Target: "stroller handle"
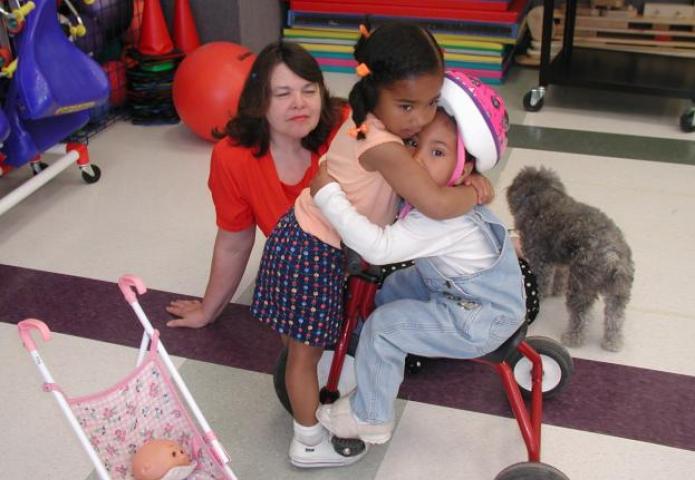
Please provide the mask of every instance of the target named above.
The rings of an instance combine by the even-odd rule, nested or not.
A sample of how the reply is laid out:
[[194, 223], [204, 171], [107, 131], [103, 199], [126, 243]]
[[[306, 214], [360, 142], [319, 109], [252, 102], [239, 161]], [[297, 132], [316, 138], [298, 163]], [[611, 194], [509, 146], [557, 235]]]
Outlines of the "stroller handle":
[[37, 319], [30, 318], [20, 321], [17, 325], [22, 342], [25, 348], [30, 352], [36, 351], [36, 346], [31, 335], [31, 330], [35, 329], [39, 331], [44, 341], [49, 341], [51, 338], [51, 334], [50, 330], [45, 323]]
[[138, 276], [128, 274], [120, 277], [118, 283], [120, 289], [127, 302], [130, 304], [137, 302], [137, 296], [133, 289], [140, 295], [144, 294], [147, 290], [143, 281]]

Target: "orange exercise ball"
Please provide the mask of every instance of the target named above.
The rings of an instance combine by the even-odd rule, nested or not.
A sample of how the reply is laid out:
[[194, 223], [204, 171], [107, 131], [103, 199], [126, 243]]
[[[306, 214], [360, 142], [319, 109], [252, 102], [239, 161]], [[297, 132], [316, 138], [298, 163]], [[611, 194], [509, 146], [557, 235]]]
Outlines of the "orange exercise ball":
[[241, 91], [255, 58], [254, 54], [245, 47], [229, 42], [211, 42], [201, 46], [186, 56], [177, 69], [173, 83], [173, 99], [176, 110], [183, 123], [200, 137], [210, 141], [216, 141], [212, 134], [213, 129], [222, 130], [228, 121], [236, 112]]

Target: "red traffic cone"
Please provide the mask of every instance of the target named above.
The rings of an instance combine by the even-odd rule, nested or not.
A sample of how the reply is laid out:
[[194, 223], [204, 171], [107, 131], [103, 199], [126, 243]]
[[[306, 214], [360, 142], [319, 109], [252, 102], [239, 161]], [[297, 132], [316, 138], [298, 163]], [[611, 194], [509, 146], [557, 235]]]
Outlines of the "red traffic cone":
[[145, 0], [142, 18], [139, 46], [138, 50], [143, 54], [153, 56], [160, 55], [164, 55], [171, 52], [174, 49], [171, 37], [168, 30], [160, 2], [160, 0]]
[[174, 15], [174, 40], [176, 48], [187, 54], [196, 49], [200, 44], [198, 33], [190, 6], [189, 0], [176, 0]]

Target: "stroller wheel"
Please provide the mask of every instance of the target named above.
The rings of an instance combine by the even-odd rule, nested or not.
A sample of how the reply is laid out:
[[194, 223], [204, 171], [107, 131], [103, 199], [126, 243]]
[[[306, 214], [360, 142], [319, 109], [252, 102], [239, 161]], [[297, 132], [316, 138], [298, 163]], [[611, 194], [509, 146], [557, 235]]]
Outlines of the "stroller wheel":
[[[564, 347], [551, 338], [537, 336], [526, 338], [526, 342], [541, 355], [543, 368], [542, 388], [543, 398], [549, 398], [563, 390], [566, 386], [574, 371], [572, 358]], [[513, 372], [522, 394], [528, 399], [531, 395], [532, 384], [531, 377], [532, 363], [517, 350], [512, 353], [507, 361]]]
[[539, 462], [522, 462], [510, 466], [506, 468], [497, 475], [494, 480], [570, 480], [567, 476], [559, 470], [549, 465]]

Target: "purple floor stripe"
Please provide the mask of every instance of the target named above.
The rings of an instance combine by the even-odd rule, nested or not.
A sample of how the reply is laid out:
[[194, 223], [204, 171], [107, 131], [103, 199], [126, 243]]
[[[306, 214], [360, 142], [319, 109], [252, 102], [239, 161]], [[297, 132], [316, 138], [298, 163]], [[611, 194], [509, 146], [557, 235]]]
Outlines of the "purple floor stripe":
[[[695, 450], [695, 408], [695, 377], [587, 360], [575, 360], [575, 374], [567, 390], [544, 404], [544, 423], [691, 450]], [[138, 346], [142, 331], [136, 318], [115, 284], [71, 276], [0, 265], [0, 320], [11, 324], [31, 316], [45, 321], [53, 331], [134, 347]], [[231, 304], [215, 324], [200, 330], [166, 328], [165, 323], [169, 318], [164, 308], [171, 299], [181, 297], [170, 293], [152, 290], [140, 298], [141, 305], [155, 327], [160, 329], [163, 342], [171, 354], [260, 372], [271, 372], [281, 344], [274, 333], [251, 318], [247, 307]], [[430, 360], [418, 375], [408, 376], [400, 392], [400, 397], [422, 402], [495, 415], [511, 416], [499, 378], [490, 368], [473, 362]]]

